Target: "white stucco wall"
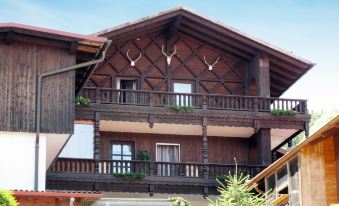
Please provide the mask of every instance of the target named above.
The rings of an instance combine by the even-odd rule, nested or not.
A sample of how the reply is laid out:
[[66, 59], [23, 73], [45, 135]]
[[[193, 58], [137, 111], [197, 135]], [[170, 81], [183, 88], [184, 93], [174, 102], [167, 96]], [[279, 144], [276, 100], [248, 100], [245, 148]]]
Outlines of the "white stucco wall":
[[[0, 188], [7, 189], [32, 190], [34, 189], [34, 182], [35, 138], [35, 133], [4, 132], [0, 132]], [[39, 183], [38, 190], [45, 190], [46, 168], [46, 136], [41, 134], [40, 139], [39, 168]]]
[[92, 124], [75, 124], [74, 130], [74, 134], [69, 140], [64, 148], [58, 157], [77, 158], [92, 159], [93, 157], [93, 146], [94, 128]]

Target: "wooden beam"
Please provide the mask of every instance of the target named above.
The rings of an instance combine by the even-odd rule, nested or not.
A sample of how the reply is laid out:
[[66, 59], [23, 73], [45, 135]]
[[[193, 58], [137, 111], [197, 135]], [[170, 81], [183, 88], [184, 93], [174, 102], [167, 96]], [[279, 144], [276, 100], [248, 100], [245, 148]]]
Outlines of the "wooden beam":
[[267, 55], [260, 53], [258, 53], [252, 60], [250, 63], [251, 71], [256, 80], [257, 92], [257, 96], [266, 97], [270, 97], [270, 75], [269, 60]]
[[192, 31], [186, 31], [179, 29], [180, 32], [185, 35], [189, 37], [194, 38], [201, 42], [212, 46], [222, 51], [227, 52], [243, 60], [249, 61], [248, 60], [252, 59], [252, 55], [249, 54], [238, 50], [228, 45], [223, 42], [218, 41], [212, 38], [206, 37], [207, 36], [200, 33]]
[[200, 25], [193, 21], [192, 20], [190, 21], [186, 19], [185, 19], [182, 24], [183, 24], [182, 28], [185, 29], [187, 28], [189, 31], [193, 30], [198, 32], [210, 38], [218, 39], [216, 40], [227, 43], [233, 47], [238, 49], [239, 50], [249, 53], [253, 55], [256, 53], [256, 49], [255, 48], [248, 45], [246, 45], [240, 42], [235, 39], [223, 34], [222, 33], [211, 30], [210, 28], [205, 25]]
[[95, 118], [94, 127], [94, 148], [93, 154], [95, 162], [95, 173], [99, 173], [99, 161], [101, 157], [100, 156], [100, 112], [95, 112], [95, 115], [94, 120]]
[[173, 22], [171, 24], [168, 29], [166, 33], [166, 39], [170, 40], [174, 34], [175, 34], [179, 27], [181, 23], [183, 17], [184, 16], [181, 15], [177, 16]]
[[272, 163], [271, 150], [271, 130], [268, 128], [261, 128], [257, 134], [256, 140], [257, 140], [258, 161], [258, 164], [263, 165], [269, 165]]

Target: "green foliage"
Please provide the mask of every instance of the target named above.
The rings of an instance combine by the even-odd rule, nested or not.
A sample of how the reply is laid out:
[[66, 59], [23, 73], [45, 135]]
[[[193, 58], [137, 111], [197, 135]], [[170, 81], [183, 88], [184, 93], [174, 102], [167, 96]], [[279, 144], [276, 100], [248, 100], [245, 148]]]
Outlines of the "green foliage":
[[255, 194], [254, 190], [255, 190], [256, 185], [246, 185], [246, 182], [250, 179], [249, 175], [244, 176], [242, 173], [238, 176], [237, 165], [236, 170], [234, 174], [229, 173], [229, 175], [225, 177], [225, 182], [221, 181], [217, 178], [219, 184], [218, 191], [220, 195], [215, 202], [209, 199], [210, 203], [210, 206], [264, 206], [269, 205], [268, 203], [269, 197], [267, 197], [267, 194]]
[[228, 176], [224, 175], [219, 176], [221, 175], [219, 175], [215, 177], [217, 178], [216, 179], [220, 182], [225, 182], [226, 181], [226, 177]]
[[91, 104], [90, 100], [81, 96], [77, 96], [75, 99], [75, 105], [78, 106], [82, 106], [89, 107]]
[[180, 197], [170, 197], [169, 199], [172, 204], [172, 206], [191, 206], [192, 204], [188, 201]]
[[141, 160], [146, 161], [150, 161], [152, 157], [151, 154], [151, 152], [147, 150], [143, 150], [145, 151], [140, 151], [140, 153], [138, 155], [138, 159]]
[[291, 110], [275, 109], [273, 110], [271, 110], [271, 114], [275, 116], [280, 116], [284, 115], [285, 116], [293, 116], [297, 114], [295, 112]]
[[193, 107], [191, 106], [185, 106], [169, 105], [164, 105], [164, 110], [167, 111], [183, 112], [191, 112], [193, 111]]
[[18, 204], [13, 195], [12, 192], [4, 190], [1, 190], [0, 188], [0, 206], [17, 206]]
[[141, 180], [145, 178], [145, 174], [143, 173], [137, 173], [129, 172], [127, 173], [113, 173], [113, 176], [121, 178], [130, 179], [137, 179]]

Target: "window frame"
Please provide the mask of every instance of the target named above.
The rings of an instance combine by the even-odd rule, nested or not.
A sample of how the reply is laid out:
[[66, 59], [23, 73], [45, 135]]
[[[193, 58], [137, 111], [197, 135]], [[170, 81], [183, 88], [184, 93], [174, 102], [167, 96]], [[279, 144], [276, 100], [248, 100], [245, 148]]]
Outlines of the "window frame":
[[181, 147], [179, 143], [156, 143], [155, 152], [156, 156], [155, 157], [156, 162], [158, 158], [157, 147], [158, 145], [162, 146], [160, 145], [169, 146], [176, 146], [180, 147], [178, 149], [179, 155], [178, 153], [179, 161], [178, 161], [180, 164], [181, 160]]

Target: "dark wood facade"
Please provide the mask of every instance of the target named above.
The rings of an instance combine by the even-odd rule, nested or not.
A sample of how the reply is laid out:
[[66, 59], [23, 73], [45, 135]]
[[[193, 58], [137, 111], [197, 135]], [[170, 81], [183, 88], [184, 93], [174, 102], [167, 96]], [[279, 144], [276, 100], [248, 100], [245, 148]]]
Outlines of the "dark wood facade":
[[[152, 160], [155, 161], [155, 151], [156, 143], [171, 143], [180, 144], [180, 158], [181, 162], [202, 162], [202, 145], [201, 136], [185, 135], [150, 134], [109, 132], [100, 132], [101, 144], [101, 159], [110, 159], [110, 150], [111, 142], [115, 141], [116, 142], [122, 141], [133, 142], [135, 158], [136, 160], [138, 153], [144, 150], [149, 150], [152, 155]], [[249, 138], [218, 137], [208, 136], [209, 155], [208, 153], [209, 163], [234, 164], [234, 158], [236, 158], [239, 164], [249, 164]]]
[[[37, 82], [38, 76], [44, 73], [57, 70], [86, 61], [92, 60], [99, 51], [106, 39], [99, 37], [93, 37], [19, 24], [13, 23], [0, 23], [0, 91], [1, 95], [0, 102], [1, 106], [0, 111], [0, 131], [23, 132], [35, 132], [36, 126], [35, 122], [36, 110]], [[73, 133], [75, 115], [74, 102], [75, 93], [79, 86], [80, 78], [76, 83], [76, 75], [75, 71], [71, 71], [43, 78], [42, 83], [41, 106], [41, 132], [46, 133]], [[86, 74], [90, 68], [85, 68], [83, 73]]]
[[[1, 62], [0, 67], [1, 89], [0, 93], [6, 98], [1, 98], [0, 103], [2, 105], [0, 111], [1, 120], [0, 131], [10, 131], [35, 132], [35, 118], [36, 80], [39, 74], [76, 63], [75, 55], [70, 55], [68, 50], [44, 45], [37, 43], [14, 42], [8, 45], [4, 41], [0, 41], [0, 58]], [[75, 72], [71, 71], [66, 73], [54, 76], [51, 78], [44, 79], [42, 86], [42, 122], [48, 122], [51, 124], [42, 124], [41, 132], [52, 133], [73, 133], [73, 128], [74, 116]]]
[[[173, 83], [175, 82], [192, 84], [192, 93], [201, 93], [235, 95], [244, 95], [248, 93], [248, 69], [245, 61], [230, 54], [212, 47], [209, 45], [181, 33], [175, 32], [170, 45], [163, 31], [158, 32], [148, 34], [129, 41], [111, 46], [108, 52], [106, 63], [98, 67], [87, 85], [89, 87], [114, 88], [115, 90], [117, 85], [116, 80], [119, 78], [133, 79], [137, 80], [137, 89], [142, 90], [165, 91], [173, 92]], [[162, 47], [170, 54], [176, 46], [177, 54], [173, 56], [170, 66], [166, 64], [166, 58], [162, 53]], [[141, 51], [142, 55], [140, 59], [136, 64], [135, 67], [131, 67], [128, 59], [126, 55], [128, 50], [131, 57], [136, 58]], [[220, 58], [211, 72], [204, 62], [204, 55], [207, 61], [213, 63], [219, 56]]]

